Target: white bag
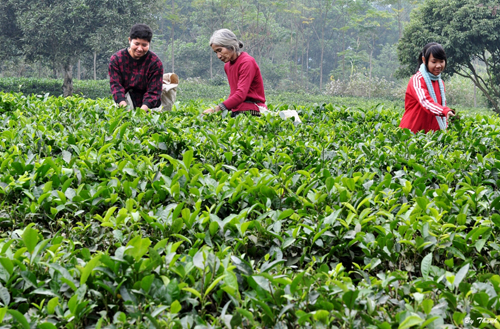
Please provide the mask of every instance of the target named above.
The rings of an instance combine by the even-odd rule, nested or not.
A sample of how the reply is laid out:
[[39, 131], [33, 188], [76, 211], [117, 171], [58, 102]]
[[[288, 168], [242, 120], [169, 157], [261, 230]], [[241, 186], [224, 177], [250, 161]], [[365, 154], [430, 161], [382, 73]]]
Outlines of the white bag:
[[162, 91], [161, 96], [162, 111], [171, 111], [172, 107], [176, 100], [176, 95], [177, 89], [176, 89], [179, 83], [179, 77], [174, 73], [167, 73], [163, 75]]
[[271, 111], [264, 107], [258, 106], [260, 111], [261, 115], [269, 115], [267, 114], [275, 115], [277, 114], [284, 120], [288, 119], [292, 117], [294, 118], [294, 125], [298, 125], [298, 124], [302, 123], [298, 114], [296, 110], [290, 110], [290, 109], [282, 111], [277, 112]]
[[296, 110], [292, 110], [288, 109], [289, 110], [280, 111], [279, 114], [280, 117], [285, 120], [290, 118], [293, 117], [294, 119], [294, 124], [296, 125], [302, 123], [302, 122], [300, 119]]

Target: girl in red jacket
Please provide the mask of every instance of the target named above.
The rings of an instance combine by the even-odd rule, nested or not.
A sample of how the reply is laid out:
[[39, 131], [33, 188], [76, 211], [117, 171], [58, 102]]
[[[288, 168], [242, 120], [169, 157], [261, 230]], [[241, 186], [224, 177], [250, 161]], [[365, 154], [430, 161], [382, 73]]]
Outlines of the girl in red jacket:
[[443, 48], [440, 44], [434, 42], [426, 45], [423, 49], [418, 60], [419, 68], [416, 74], [412, 76], [408, 84], [405, 97], [405, 111], [400, 124], [400, 128], [407, 128], [416, 133], [422, 130], [427, 131], [446, 130], [447, 126], [447, 121], [450, 117], [455, 115], [454, 111], [446, 106], [446, 101], [444, 84], [441, 78], [441, 72], [445, 69], [447, 60], [445, 52]]
[[220, 60], [225, 63], [224, 69], [227, 76], [230, 88], [230, 94], [228, 99], [218, 105], [213, 109], [207, 109], [202, 114], [208, 114], [223, 110], [227, 110], [231, 111], [231, 116], [234, 117], [245, 112], [255, 116], [260, 116], [259, 108], [267, 108], [265, 104], [265, 95], [263, 81], [259, 67], [254, 58], [245, 52], [240, 52], [243, 47], [243, 43], [237, 39], [234, 33], [227, 29], [222, 29], [215, 31], [210, 40], [210, 45]]

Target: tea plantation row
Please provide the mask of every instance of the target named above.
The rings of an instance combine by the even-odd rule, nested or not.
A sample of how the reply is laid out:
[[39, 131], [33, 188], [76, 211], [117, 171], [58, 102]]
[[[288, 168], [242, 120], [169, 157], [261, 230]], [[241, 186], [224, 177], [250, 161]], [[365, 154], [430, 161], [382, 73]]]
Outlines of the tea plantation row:
[[224, 114], [200, 118], [204, 105], [195, 101], [183, 103], [173, 112], [149, 115], [139, 111], [129, 112], [113, 107], [109, 100], [26, 96], [0, 93], [0, 323], [18, 328], [398, 328], [498, 327], [500, 282], [499, 265], [500, 191], [500, 119], [490, 116], [466, 117], [445, 132], [414, 135], [398, 128], [401, 112], [379, 106], [353, 109], [334, 105], [297, 107], [304, 124], [296, 126], [275, 116], [230, 118]]

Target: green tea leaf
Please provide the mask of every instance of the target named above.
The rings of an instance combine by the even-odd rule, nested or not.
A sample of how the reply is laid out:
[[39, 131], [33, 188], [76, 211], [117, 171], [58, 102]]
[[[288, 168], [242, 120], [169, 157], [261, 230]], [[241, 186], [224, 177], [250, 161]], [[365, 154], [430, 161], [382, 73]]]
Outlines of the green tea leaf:
[[19, 322], [24, 329], [30, 329], [30, 326], [23, 314], [18, 311], [10, 309], [8, 309], [7, 312], [8, 313], [18, 322]]
[[31, 254], [34, 250], [39, 240], [38, 236], [38, 232], [37, 230], [27, 226], [22, 235], [23, 241], [26, 247]]
[[454, 282], [453, 283], [456, 288], [458, 288], [458, 287], [462, 281], [466, 276], [468, 272], [470, 263], [468, 263], [460, 269], [455, 276]]
[[130, 246], [134, 248], [128, 249], [127, 249], [125, 253], [132, 256], [137, 261], [139, 261], [148, 251], [149, 246], [151, 245], [151, 241], [147, 238], [141, 238], [141, 236], [136, 236], [131, 240], [127, 243], [127, 247]]
[[39, 324], [37, 327], [37, 329], [57, 329], [57, 327], [53, 324], [49, 322], [44, 322], [46, 323]]
[[421, 263], [421, 271], [422, 275], [425, 280], [428, 280], [429, 278], [430, 269], [432, 264], [432, 252], [424, 257]]
[[222, 275], [220, 276], [216, 279], [212, 283], [207, 289], [205, 292], [205, 296], [209, 294], [211, 290], [213, 290], [218, 283], [223, 279], [227, 276], [226, 275]]
[[0, 298], [2, 301], [5, 307], [7, 307], [9, 306], [11, 297], [9, 292], [7, 288], [0, 286]]
[[175, 300], [171, 305], [170, 309], [170, 313], [175, 314], [179, 313], [182, 309], [181, 304], [180, 305], [179, 301]]
[[101, 255], [98, 255], [94, 257], [88, 262], [87, 263], [83, 269], [80, 280], [80, 285], [82, 285], [86, 283], [90, 275], [94, 269], [99, 263], [100, 261]]
[[53, 297], [55, 298], [50, 299], [48, 303], [47, 304], [47, 310], [48, 314], [53, 315], [55, 311], [55, 307], [56, 308], [58, 304], [59, 306], [59, 298], [57, 297]]
[[351, 310], [354, 309], [354, 308], [356, 304], [356, 300], [359, 294], [359, 292], [358, 290], [350, 291], [352, 290], [345, 292], [342, 298], [347, 308]]
[[404, 329], [409, 328], [413, 326], [420, 325], [420, 324], [425, 321], [418, 316], [416, 315], [412, 315], [408, 317], [399, 325], [398, 329]]

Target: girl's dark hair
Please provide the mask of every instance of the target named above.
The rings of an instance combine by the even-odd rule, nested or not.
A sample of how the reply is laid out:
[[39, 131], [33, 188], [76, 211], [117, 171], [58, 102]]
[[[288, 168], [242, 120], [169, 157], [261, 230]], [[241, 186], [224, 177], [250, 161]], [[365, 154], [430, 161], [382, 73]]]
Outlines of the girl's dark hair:
[[131, 40], [136, 39], [141, 39], [146, 40], [150, 43], [153, 35], [153, 33], [151, 29], [148, 25], [144, 24], [136, 24], [132, 26], [129, 36]]
[[446, 54], [443, 47], [439, 43], [433, 42], [431, 42], [424, 46], [424, 47], [418, 58], [418, 65], [417, 72], [423, 62], [422, 59], [423, 56], [425, 59], [425, 64], [427, 68], [431, 53], [435, 59], [445, 60], [445, 66], [447, 63], [447, 59]]

